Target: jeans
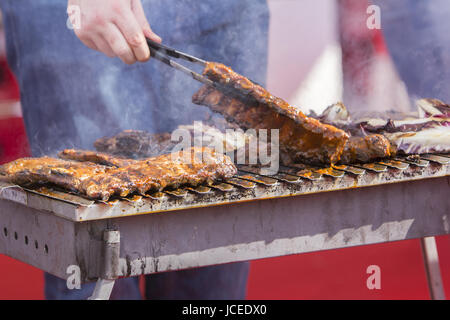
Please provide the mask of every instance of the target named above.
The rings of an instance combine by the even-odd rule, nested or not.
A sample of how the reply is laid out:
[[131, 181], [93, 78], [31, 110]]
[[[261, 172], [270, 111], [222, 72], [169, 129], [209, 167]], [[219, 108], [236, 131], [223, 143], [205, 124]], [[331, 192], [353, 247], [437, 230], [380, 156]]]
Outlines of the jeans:
[[412, 99], [425, 98], [436, 98], [450, 103], [450, 2], [446, 0], [425, 1], [421, 0], [397, 0], [393, 1], [379, 0], [371, 0], [381, 8], [381, 24], [389, 50], [400, 76], [405, 83]]
[[[203, 120], [211, 115], [207, 108], [192, 104], [191, 96], [201, 85], [191, 78], [155, 60], [130, 66], [124, 64], [118, 59], [111, 59], [84, 46], [67, 26], [66, 0], [1, 0], [0, 4], [3, 14], [6, 33], [8, 61], [19, 83], [24, 121], [33, 156], [52, 155], [65, 148], [92, 149], [93, 142], [100, 137], [115, 134], [126, 129], [145, 130], [151, 132], [170, 132], [180, 124], [189, 124], [196, 120]], [[206, 60], [221, 62], [264, 85], [266, 74], [269, 12], [266, 0], [243, 1], [239, 0], [142, 0], [147, 17], [154, 31], [163, 38], [163, 43]], [[238, 263], [162, 274], [147, 277], [147, 294], [152, 298], [203, 299], [213, 298], [244, 299], [249, 263]], [[84, 285], [81, 290], [67, 290], [65, 281], [46, 274], [45, 294], [48, 299], [85, 299], [92, 293], [93, 284]], [[140, 298], [137, 278], [118, 280], [113, 291], [113, 299]]]

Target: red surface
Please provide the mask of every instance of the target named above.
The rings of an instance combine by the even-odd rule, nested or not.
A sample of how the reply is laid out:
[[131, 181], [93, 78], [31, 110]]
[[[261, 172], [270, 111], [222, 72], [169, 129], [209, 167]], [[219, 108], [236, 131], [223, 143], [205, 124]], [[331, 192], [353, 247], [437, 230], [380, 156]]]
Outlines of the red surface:
[[[43, 299], [43, 273], [39, 270], [26, 264], [0, 254], [0, 300], [11, 299]], [[29, 156], [29, 148], [22, 118], [14, 118], [0, 119], [0, 163], [11, 161], [19, 157]], [[19, 101], [19, 90], [11, 72], [6, 66], [6, 62], [0, 58], [0, 102], [15, 100]]]
[[19, 100], [19, 90], [16, 82], [12, 73], [7, 66], [6, 60], [0, 57], [0, 101], [9, 100]]
[[0, 255], [0, 300], [10, 300], [14, 299], [27, 300], [32, 300], [44, 299], [43, 289], [44, 283], [43, 274], [40, 270], [3, 255]]
[[[365, 246], [282, 257], [283, 258], [261, 260], [252, 263], [249, 282], [248, 299], [429, 299], [425, 272], [420, 247], [420, 243], [417, 239], [385, 244]], [[368, 290], [366, 283], [369, 276], [366, 271], [369, 265], [376, 265], [380, 267], [381, 277], [381, 290]]]
[[20, 157], [25, 157], [30, 155], [29, 147], [26, 136], [24, 124], [22, 118], [14, 117], [16, 118], [0, 119], [0, 164], [14, 160]]
[[[350, 248], [261, 260], [252, 262], [248, 287], [248, 299], [428, 299], [429, 297], [419, 240], [410, 240], [394, 243]], [[43, 299], [43, 277], [41, 271], [16, 260], [0, 255], [0, 299]], [[22, 120], [18, 118], [0, 120], [0, 163], [29, 154]], [[448, 297], [450, 290], [450, 236], [437, 238], [443, 280]], [[368, 290], [366, 286], [367, 275], [366, 270], [369, 265], [378, 265], [381, 269], [381, 290]], [[18, 98], [18, 90], [14, 83], [0, 83], [0, 100], [5, 99]]]

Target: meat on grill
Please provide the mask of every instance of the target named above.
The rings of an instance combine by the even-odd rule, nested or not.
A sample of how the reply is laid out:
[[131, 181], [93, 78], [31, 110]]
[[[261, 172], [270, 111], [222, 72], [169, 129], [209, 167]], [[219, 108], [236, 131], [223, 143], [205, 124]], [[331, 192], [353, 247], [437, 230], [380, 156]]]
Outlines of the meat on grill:
[[341, 156], [340, 163], [344, 164], [361, 163], [365, 163], [379, 159], [389, 157], [395, 154], [395, 147], [391, 144], [387, 138], [382, 135], [374, 134], [363, 137], [350, 137], [345, 146], [344, 152]]
[[194, 147], [185, 151], [181, 151], [143, 160], [136, 161], [134, 164], [114, 169], [104, 174], [94, 176], [83, 182], [83, 188], [88, 197], [95, 198], [106, 199], [113, 195], [117, 194], [123, 196], [133, 192], [143, 194], [149, 191], [159, 191], [168, 187], [175, 188], [187, 184], [194, 186], [204, 183], [210, 184], [217, 180], [231, 177], [236, 174], [237, 170], [229, 157], [218, 153], [208, 148], [200, 148]]
[[248, 96], [254, 98], [252, 102], [230, 97], [211, 87], [203, 86], [193, 97], [193, 102], [200, 105], [204, 105], [221, 114], [229, 121], [237, 124], [244, 129], [279, 129], [280, 148], [282, 152], [289, 154], [297, 161], [305, 161], [314, 163], [329, 164], [338, 162], [343, 151], [348, 136], [345, 132], [330, 125], [323, 124], [317, 120], [308, 117], [291, 105], [279, 98], [273, 96], [263, 88], [225, 66], [221, 64], [209, 62], [203, 73], [209, 78]]
[[88, 151], [71, 149], [66, 149], [59, 153], [58, 157], [62, 159], [73, 160], [85, 162], [90, 162], [113, 167], [122, 167], [126, 166], [131, 165], [137, 162], [137, 160], [123, 158], [114, 156], [109, 154], [92, 151]]
[[[225, 155], [219, 154], [208, 148], [190, 148], [190, 149], [143, 160], [137, 160], [129, 164], [120, 161], [114, 162], [118, 165], [124, 164], [120, 167], [109, 167], [89, 162], [82, 162], [48, 158], [20, 159], [1, 167], [0, 172], [4, 175], [3, 179], [21, 185], [33, 183], [44, 184], [48, 183], [80, 194], [92, 199], [106, 200], [115, 195], [124, 196], [136, 192], [142, 194], [151, 191], [159, 191], [165, 188], [175, 188], [185, 184], [194, 186], [204, 183], [210, 184], [217, 180], [231, 177], [236, 174], [237, 170], [230, 158]], [[105, 163], [105, 159], [112, 160], [109, 156], [93, 152], [73, 151], [66, 150], [62, 153], [67, 158], [95, 161], [99, 163]]]
[[40, 184], [49, 184], [57, 186], [65, 190], [82, 193], [82, 182], [87, 179], [96, 175], [108, 172], [111, 168], [104, 166], [87, 162], [70, 161], [46, 157], [40, 158], [22, 158], [0, 166], [1, 179], [18, 185], [25, 186]]
[[146, 131], [132, 130], [125, 130], [114, 136], [101, 138], [94, 142], [94, 146], [98, 151], [134, 159], [152, 157], [163, 154], [170, 153], [171, 149], [174, 145], [171, 141], [171, 137], [169, 133], [152, 134]]

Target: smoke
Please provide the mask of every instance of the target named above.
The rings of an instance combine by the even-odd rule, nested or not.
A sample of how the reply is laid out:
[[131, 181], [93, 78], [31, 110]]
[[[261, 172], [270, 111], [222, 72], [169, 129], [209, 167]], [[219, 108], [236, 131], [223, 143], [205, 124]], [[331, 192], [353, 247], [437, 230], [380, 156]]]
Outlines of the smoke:
[[[191, 97], [200, 85], [193, 80], [155, 60], [129, 67], [117, 59], [110, 59], [83, 46], [66, 25], [67, 19], [65, 3], [47, 0], [29, 1], [1, 1], [4, 12], [8, 46], [8, 59], [20, 83], [23, 112], [29, 138], [34, 155], [51, 154], [68, 147], [91, 149], [93, 141], [102, 136], [113, 135], [125, 129], [145, 130], [151, 132], [171, 132], [180, 124], [186, 124], [211, 118], [209, 109], [191, 104]], [[249, 1], [233, 0], [226, 1], [205, 0], [142, 0], [152, 28], [163, 38], [163, 43], [207, 60], [221, 62], [265, 86], [266, 80], [269, 17], [266, 0]], [[381, 7], [382, 26], [393, 61], [412, 98], [432, 97], [450, 101], [450, 89], [449, 24], [450, 3], [446, 0], [424, 1], [400, 0], [396, 1], [372, 1]], [[366, 18], [367, 2], [357, 15], [340, 17], [340, 22], [346, 22], [348, 32], [343, 41], [344, 56], [354, 48], [364, 48], [357, 62], [349, 61], [353, 68], [343, 76], [348, 75], [345, 101], [350, 107], [365, 108], [368, 100], [352, 101], [366, 94], [368, 66], [373, 65], [373, 48], [355, 29], [367, 35]], [[375, 93], [380, 96], [387, 94], [383, 89]], [[289, 51], [289, 42], [284, 49]], [[384, 108], [389, 102], [382, 102]], [[352, 3], [365, 3], [359, 0]]]
[[[409, 102], [402, 97], [402, 80], [413, 106], [415, 99], [430, 97], [450, 101], [449, 79], [450, 73], [450, 36], [448, 32], [450, 25], [448, 18], [450, 11], [450, 3], [444, 0], [432, 1], [420, 1], [408, 0], [390, 1], [374, 0], [370, 2], [349, 0], [341, 0], [341, 30], [345, 65], [347, 61], [347, 68], [344, 64], [344, 72], [347, 77], [345, 101], [360, 101], [360, 103], [370, 105], [372, 101], [378, 101], [379, 106], [372, 106], [379, 110], [394, 109], [401, 110], [408, 107]], [[381, 8], [381, 30], [370, 30], [366, 28], [364, 19], [368, 18], [364, 7], [371, 2]], [[382, 33], [386, 42], [388, 52], [392, 58], [392, 62], [384, 55], [383, 38], [379, 38]], [[396, 75], [392, 70], [398, 73], [398, 80]]]
[[[267, 7], [264, 1], [241, 2], [236, 0], [223, 2], [183, 0], [179, 1], [144, 0], [143, 4], [150, 22], [154, 31], [162, 37], [164, 44], [206, 60], [222, 62], [264, 84], [267, 59], [267, 40], [268, 18]], [[191, 99], [192, 95], [201, 86], [195, 80], [155, 60], [132, 67], [120, 65], [110, 65], [108, 61], [103, 63], [102, 75], [99, 84], [103, 104], [107, 106], [111, 115], [121, 115], [113, 120], [115, 130], [134, 129], [155, 133], [160, 132], [172, 132], [179, 124], [191, 124], [196, 120], [203, 120], [211, 118], [211, 113], [208, 108], [192, 104]], [[199, 72], [203, 72], [193, 64], [187, 65]]]
[[[110, 59], [83, 46], [66, 24], [67, 20], [66, 5], [63, 1], [36, 0], [34, 1], [1, 1], [4, 12], [8, 46], [8, 59], [20, 85], [24, 119], [33, 155], [50, 155], [69, 147], [91, 149], [95, 140], [101, 137], [112, 135], [126, 129], [145, 130], [149, 132], [171, 132], [180, 124], [188, 124], [196, 120], [203, 120], [211, 117], [210, 112], [207, 108], [191, 104], [191, 96], [200, 86], [194, 80], [154, 60], [132, 66], [125, 65], [118, 59]], [[229, 65], [259, 82], [264, 84], [267, 61], [268, 10], [265, 1], [165, 0], [143, 0], [143, 5], [152, 28], [162, 37], [165, 44], [207, 60], [219, 61]]]

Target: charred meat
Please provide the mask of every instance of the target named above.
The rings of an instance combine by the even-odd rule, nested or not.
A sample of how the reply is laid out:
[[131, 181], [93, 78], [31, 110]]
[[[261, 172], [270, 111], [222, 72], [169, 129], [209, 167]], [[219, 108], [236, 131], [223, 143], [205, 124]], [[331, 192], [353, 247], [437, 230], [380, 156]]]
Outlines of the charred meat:
[[[60, 158], [66, 158], [83, 161], [90, 161], [102, 164], [116, 166], [121, 166], [122, 161], [132, 161], [132, 159], [143, 159], [169, 153], [177, 146], [178, 142], [171, 142], [171, 133], [151, 134], [145, 131], [125, 130], [112, 137], [98, 139], [94, 144], [96, 148], [100, 153], [92, 152], [88, 155], [85, 151], [81, 155], [81, 159], [76, 157], [77, 150], [66, 150], [60, 154]], [[222, 144], [223, 150], [227, 152], [234, 150], [244, 145], [248, 136], [243, 133], [236, 131], [234, 135], [230, 137], [226, 135], [225, 131], [233, 125], [227, 124], [223, 118], [219, 126], [221, 130], [216, 127], [217, 121], [209, 125], [202, 122], [195, 122], [189, 125], [179, 125], [176, 130], [182, 130], [190, 136], [190, 146], [202, 146], [214, 148]], [[139, 150], [136, 154], [130, 155], [131, 150]], [[136, 148], [132, 146], [140, 146], [142, 147]]]
[[174, 188], [187, 184], [193, 186], [205, 183], [209, 184], [217, 180], [231, 177], [236, 174], [237, 170], [230, 158], [225, 155], [220, 154], [208, 148], [191, 148], [187, 150], [138, 161], [133, 164], [118, 168], [113, 169], [104, 174], [97, 175], [83, 181], [82, 188], [83, 192], [90, 198], [99, 199], [107, 199], [114, 195], [124, 196], [134, 192], [144, 194], [149, 191], [159, 191], [167, 187]]
[[46, 157], [40, 158], [22, 158], [3, 165], [0, 168], [1, 179], [22, 186], [29, 186], [43, 184], [50, 184], [69, 191], [80, 192], [82, 187], [82, 182], [91, 177], [108, 172], [111, 168], [104, 166], [87, 162], [70, 161]]
[[169, 153], [174, 144], [171, 141], [171, 137], [169, 133], [152, 134], [146, 131], [132, 130], [125, 130], [114, 136], [101, 138], [95, 141], [94, 146], [96, 150], [106, 153], [127, 158], [137, 159], [157, 156], [163, 154]]
[[[113, 160], [110, 156], [88, 151], [82, 151], [66, 150], [61, 153], [66, 158], [72, 159], [93, 161], [97, 163], [73, 161], [49, 158], [38, 158], [20, 159], [4, 165], [0, 169], [2, 179], [22, 186], [32, 184], [51, 184], [66, 190], [78, 193], [92, 199], [108, 200], [113, 195], [125, 196], [135, 192], [142, 194], [151, 191], [159, 191], [165, 188], [174, 188], [184, 185], [195, 186], [204, 183], [211, 183], [217, 180], [231, 177], [236, 174], [237, 170], [230, 158], [225, 155], [219, 154], [208, 148], [190, 148], [190, 149], [143, 160], [135, 160], [127, 163], [124, 159]], [[120, 167], [107, 167], [98, 163], [106, 163], [105, 159]]]
[[314, 163], [329, 164], [338, 162], [345, 146], [348, 136], [345, 132], [330, 125], [326, 125], [315, 119], [310, 118], [283, 100], [272, 95], [263, 88], [225, 66], [217, 63], [208, 63], [204, 71], [207, 77], [252, 98], [252, 102], [230, 97], [213, 88], [205, 86], [193, 95], [193, 102], [200, 105], [204, 105], [221, 114], [229, 121], [237, 124], [244, 129], [279, 129], [281, 151], [288, 153], [298, 161], [305, 161]]
[[71, 149], [65, 149], [57, 155], [62, 159], [73, 160], [84, 162], [90, 162], [108, 166], [115, 167], [122, 167], [130, 165], [136, 163], [136, 160], [117, 157], [109, 154], [92, 151], [77, 150]]
[[387, 138], [382, 135], [375, 134], [362, 137], [351, 137], [347, 142], [343, 153], [341, 157], [340, 163], [344, 164], [361, 163], [365, 163], [373, 161], [378, 159], [387, 158], [394, 155], [396, 151]]

